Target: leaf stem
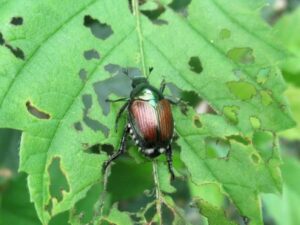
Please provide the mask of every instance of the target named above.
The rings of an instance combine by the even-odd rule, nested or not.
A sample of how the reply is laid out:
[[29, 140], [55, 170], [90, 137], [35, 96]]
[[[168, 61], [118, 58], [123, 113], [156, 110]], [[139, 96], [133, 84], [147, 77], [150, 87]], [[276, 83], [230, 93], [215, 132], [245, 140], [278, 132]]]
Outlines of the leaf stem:
[[144, 76], [147, 76], [147, 72], [145, 60], [144, 51], [143, 34], [142, 35], [141, 22], [140, 17], [139, 4], [138, 0], [132, 0], [132, 3], [133, 13], [136, 18], [136, 27], [138, 35], [139, 44], [140, 54], [140, 58], [142, 66], [142, 69]]
[[156, 196], [156, 209], [158, 216], [159, 220], [159, 224], [162, 225], [162, 214], [161, 210], [162, 198], [160, 188], [158, 173], [157, 165], [157, 161], [155, 160], [153, 160], [153, 172], [155, 188]]
[[110, 173], [110, 165], [105, 171], [103, 177], [103, 190], [100, 196], [95, 205], [95, 209], [94, 220], [95, 221], [101, 217], [103, 216], [103, 211], [105, 199], [107, 191], [107, 187], [108, 177]]

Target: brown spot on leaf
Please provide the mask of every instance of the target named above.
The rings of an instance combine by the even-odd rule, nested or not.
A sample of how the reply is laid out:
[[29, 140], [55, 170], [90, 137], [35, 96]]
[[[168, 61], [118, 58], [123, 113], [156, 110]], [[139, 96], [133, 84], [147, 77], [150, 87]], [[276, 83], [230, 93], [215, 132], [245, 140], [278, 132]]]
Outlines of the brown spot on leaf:
[[49, 113], [43, 112], [43, 111], [39, 109], [35, 106], [29, 101], [27, 101], [26, 104], [27, 109], [30, 114], [37, 118], [42, 119], [50, 119], [50, 117], [51, 117]]

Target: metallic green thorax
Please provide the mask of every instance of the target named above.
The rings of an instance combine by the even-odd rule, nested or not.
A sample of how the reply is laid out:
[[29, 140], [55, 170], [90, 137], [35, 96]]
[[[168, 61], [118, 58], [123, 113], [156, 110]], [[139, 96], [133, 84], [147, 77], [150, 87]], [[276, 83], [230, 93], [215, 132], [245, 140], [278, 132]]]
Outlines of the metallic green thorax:
[[134, 83], [133, 81], [133, 90], [132, 90], [130, 98], [133, 99], [138, 99], [146, 101], [154, 107], [156, 107], [157, 103], [158, 102], [162, 99], [164, 98], [163, 94], [156, 88], [150, 85], [146, 79], [144, 78], [140, 78]]

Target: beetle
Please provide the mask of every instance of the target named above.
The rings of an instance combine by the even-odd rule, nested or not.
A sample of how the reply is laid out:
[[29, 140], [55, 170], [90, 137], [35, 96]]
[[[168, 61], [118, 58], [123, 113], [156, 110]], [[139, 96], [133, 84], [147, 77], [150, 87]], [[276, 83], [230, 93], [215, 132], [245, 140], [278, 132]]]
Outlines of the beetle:
[[[166, 84], [164, 80], [162, 81], [159, 89], [151, 85], [145, 77], [134, 77], [132, 80], [132, 90], [129, 98], [122, 98], [114, 100], [107, 99], [106, 102], [112, 102], [127, 101], [120, 109], [117, 115], [115, 123], [115, 130], [117, 130], [119, 120], [122, 114], [127, 110], [127, 123], [123, 131], [123, 133], [118, 151], [113, 154], [104, 164], [104, 171], [110, 164], [110, 163], [121, 155], [126, 152], [126, 140], [128, 135], [130, 135], [141, 152], [147, 157], [154, 158], [164, 153], [166, 156], [168, 167], [172, 181], [175, 177], [172, 164], [172, 149], [171, 145], [174, 132], [174, 122], [170, 104], [177, 104], [170, 99], [167, 99], [163, 94]], [[124, 71], [124, 73], [128, 76], [128, 70]], [[150, 72], [151, 74], [152, 68], [151, 67]]]

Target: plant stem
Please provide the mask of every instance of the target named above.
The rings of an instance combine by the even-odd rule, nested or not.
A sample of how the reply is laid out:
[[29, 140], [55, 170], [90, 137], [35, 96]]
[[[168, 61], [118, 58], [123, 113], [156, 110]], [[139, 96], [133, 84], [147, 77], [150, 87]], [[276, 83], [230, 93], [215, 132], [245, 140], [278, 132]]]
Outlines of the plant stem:
[[156, 196], [156, 209], [158, 216], [159, 220], [159, 224], [162, 225], [162, 215], [161, 208], [162, 196], [161, 196], [159, 180], [157, 168], [157, 162], [158, 161], [154, 160], [152, 166], [153, 164], [153, 173], [155, 186]]
[[133, 13], [136, 18], [136, 22], [139, 44], [140, 54], [140, 58], [142, 66], [142, 69], [144, 76], [147, 76], [147, 73], [145, 60], [144, 51], [143, 36], [141, 26], [140, 13], [139, 8], [139, 4], [138, 0], [132, 0], [132, 3]]
[[103, 177], [103, 190], [100, 196], [95, 205], [95, 210], [94, 221], [95, 221], [101, 217], [103, 216], [103, 212], [104, 204], [105, 199], [107, 190], [107, 185], [108, 177], [110, 173], [110, 165], [105, 171]]

